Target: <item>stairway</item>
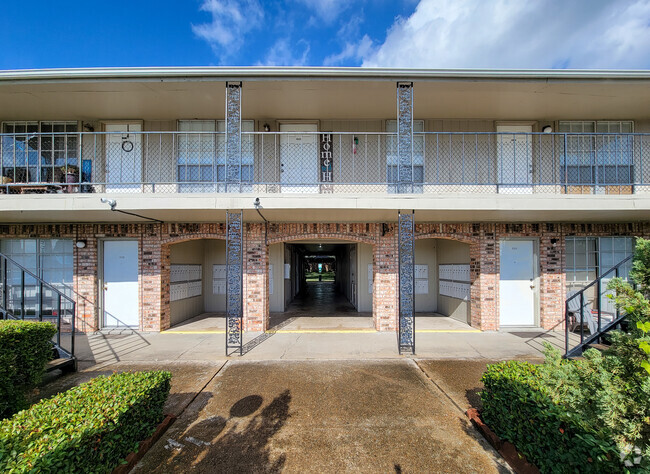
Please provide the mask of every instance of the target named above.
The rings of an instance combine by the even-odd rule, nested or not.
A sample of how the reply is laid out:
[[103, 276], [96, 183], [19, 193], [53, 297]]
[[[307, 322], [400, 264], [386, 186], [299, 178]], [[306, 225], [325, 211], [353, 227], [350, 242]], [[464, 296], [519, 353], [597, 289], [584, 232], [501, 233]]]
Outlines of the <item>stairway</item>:
[[[621, 327], [626, 321], [626, 315], [617, 308], [615, 314], [611, 315], [611, 319], [604, 317], [601, 306], [596, 310], [592, 310], [590, 304], [587, 300], [586, 292], [590, 290], [595, 292], [599, 299], [602, 294], [603, 286], [603, 280], [619, 276], [622, 266], [634, 257], [629, 256], [591, 282], [579, 291], [569, 293], [565, 303], [565, 352], [564, 357], [568, 359], [575, 359], [581, 357], [584, 350], [592, 347], [602, 351], [607, 350], [608, 346], [605, 342], [605, 335], [613, 329]], [[579, 327], [579, 342], [571, 341], [571, 336], [576, 336], [574, 330]], [[585, 335], [585, 327], [589, 330], [589, 335]]]
[[[591, 290], [595, 292], [599, 299], [602, 294], [603, 280], [618, 277], [622, 266], [631, 260], [633, 256], [632, 255], [622, 260], [579, 291], [569, 293], [564, 305], [564, 316], [565, 346], [564, 357], [568, 359], [574, 359], [582, 356], [582, 352], [590, 347], [601, 350], [606, 350], [608, 346], [604, 343], [606, 334], [625, 323], [625, 313], [621, 313], [617, 307], [616, 312], [608, 319], [603, 317], [602, 309], [599, 304], [597, 310], [592, 310], [591, 305], [587, 300], [586, 291]], [[574, 329], [580, 327], [579, 342], [571, 341], [571, 336], [575, 336]], [[589, 335], [585, 335], [585, 326], [589, 331]]]
[[55, 287], [5, 255], [0, 252], [0, 319], [8, 319], [34, 321], [47, 321], [56, 325], [57, 331], [52, 341], [52, 359], [47, 363], [46, 371], [60, 370], [64, 372], [75, 371], [77, 367], [77, 360], [74, 354], [75, 346], [75, 327], [76, 305], [75, 301]]

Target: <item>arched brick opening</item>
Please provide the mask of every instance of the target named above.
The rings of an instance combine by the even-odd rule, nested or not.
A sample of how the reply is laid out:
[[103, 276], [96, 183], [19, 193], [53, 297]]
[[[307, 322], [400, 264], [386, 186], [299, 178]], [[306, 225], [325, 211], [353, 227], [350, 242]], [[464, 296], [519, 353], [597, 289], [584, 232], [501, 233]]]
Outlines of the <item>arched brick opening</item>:
[[[268, 246], [275, 244], [284, 243], [311, 241], [315, 242], [322, 241], [336, 241], [342, 243], [360, 243], [370, 245], [372, 249], [373, 259], [373, 278], [377, 273], [377, 240], [373, 236], [338, 233], [324, 232], [318, 232], [316, 233], [304, 233], [300, 234], [276, 236], [268, 239], [267, 253], [268, 255]], [[372, 304], [372, 310], [373, 324], [377, 330], [381, 330], [378, 316], [376, 309], [375, 299], [376, 291], [373, 291]], [[264, 330], [268, 329], [269, 315], [268, 311], [265, 316], [266, 325]], [[267, 283], [267, 292], [268, 290], [268, 281]]]
[[481, 304], [480, 306], [481, 290], [480, 255], [480, 239], [476, 236], [469, 234], [429, 232], [415, 235], [415, 240], [419, 241], [428, 239], [459, 242], [468, 246], [469, 250], [470, 281], [469, 322], [471, 326], [483, 330], [481, 318]]
[[[160, 254], [160, 330], [163, 331], [171, 327], [170, 287], [171, 287], [170, 275], [171, 259], [171, 249], [174, 245], [193, 241], [206, 240], [225, 240], [225, 236], [221, 234], [188, 234], [169, 237], [165, 239], [161, 239]], [[206, 274], [210, 274], [204, 267], [203, 272], [203, 278], [206, 278]]]

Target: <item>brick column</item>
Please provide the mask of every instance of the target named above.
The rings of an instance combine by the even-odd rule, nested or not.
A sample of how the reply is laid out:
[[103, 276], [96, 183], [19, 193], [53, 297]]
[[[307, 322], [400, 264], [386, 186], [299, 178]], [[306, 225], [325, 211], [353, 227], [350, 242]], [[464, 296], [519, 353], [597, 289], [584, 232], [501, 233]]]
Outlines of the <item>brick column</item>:
[[[141, 287], [141, 331], [160, 331], [170, 328], [169, 311], [163, 312], [162, 300], [169, 297], [169, 288], [163, 288], [163, 279], [161, 274], [163, 258], [158, 225], [150, 224], [145, 226], [141, 242], [141, 277], [140, 281]], [[167, 252], [167, 262], [170, 257]], [[167, 270], [170, 265], [166, 265]]]
[[96, 237], [94, 236], [92, 226], [83, 226], [79, 225], [78, 232], [79, 239], [86, 239], [86, 246], [82, 248], [73, 247], [74, 254], [75, 270], [73, 276], [73, 284], [76, 294], [76, 330], [84, 332], [92, 332], [98, 330], [100, 314], [99, 314], [96, 296], [98, 293], [98, 281], [97, 277], [98, 273], [98, 242]]
[[244, 252], [243, 291], [244, 298], [243, 313], [243, 326], [245, 331], [262, 331], [268, 329], [269, 306], [268, 283], [268, 248], [265, 243], [264, 224], [246, 224], [246, 230], [244, 236]]
[[541, 235], [540, 240], [540, 298], [540, 326], [545, 329], [551, 329], [562, 330], [564, 317], [565, 285], [565, 274], [563, 268], [564, 242], [558, 230], [558, 224], [547, 224], [547, 230], [552, 230]]
[[470, 249], [471, 306], [471, 326], [483, 330], [499, 330], [497, 291], [498, 286], [497, 241], [495, 228], [494, 224], [481, 224], [479, 244], [471, 244]]
[[390, 228], [388, 232], [382, 236], [382, 225], [378, 225], [376, 243], [373, 248], [373, 266], [374, 276], [373, 299], [373, 318], [376, 329], [380, 331], [396, 331], [398, 316], [398, 255], [397, 226], [389, 223]]

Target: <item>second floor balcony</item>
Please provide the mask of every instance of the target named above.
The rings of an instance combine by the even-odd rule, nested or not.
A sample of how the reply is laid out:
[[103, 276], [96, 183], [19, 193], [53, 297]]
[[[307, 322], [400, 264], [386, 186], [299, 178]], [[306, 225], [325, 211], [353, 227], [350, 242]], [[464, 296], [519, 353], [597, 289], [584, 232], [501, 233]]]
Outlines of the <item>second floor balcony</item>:
[[465, 194], [631, 194], [648, 192], [650, 181], [650, 134], [634, 133], [419, 132], [414, 134], [410, 149], [405, 154], [396, 132], [339, 132], [315, 131], [306, 126], [302, 130], [271, 132], [243, 131], [239, 148], [229, 150], [225, 132], [205, 131], [145, 132], [137, 130], [90, 132], [6, 133], [1, 135], [0, 147], [2, 182], [0, 189], [6, 194], [41, 193], [174, 193], [275, 194], [420, 195]]

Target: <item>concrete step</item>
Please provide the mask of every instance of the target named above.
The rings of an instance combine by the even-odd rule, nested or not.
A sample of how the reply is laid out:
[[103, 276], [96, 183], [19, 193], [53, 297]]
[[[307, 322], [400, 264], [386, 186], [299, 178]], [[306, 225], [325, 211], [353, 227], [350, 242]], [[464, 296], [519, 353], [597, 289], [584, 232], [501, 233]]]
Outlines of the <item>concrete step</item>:
[[76, 360], [72, 358], [57, 358], [49, 361], [46, 365], [46, 372], [50, 372], [54, 370], [60, 370], [64, 372], [67, 372], [76, 370]]

